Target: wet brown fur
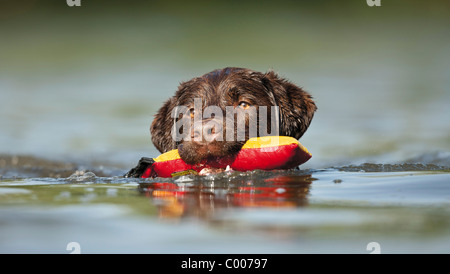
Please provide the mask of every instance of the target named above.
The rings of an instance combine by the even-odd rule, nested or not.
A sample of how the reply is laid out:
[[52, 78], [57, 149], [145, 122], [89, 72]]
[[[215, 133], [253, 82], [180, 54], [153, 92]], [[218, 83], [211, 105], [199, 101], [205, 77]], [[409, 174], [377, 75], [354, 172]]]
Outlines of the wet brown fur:
[[[156, 114], [150, 128], [153, 143], [161, 153], [178, 148], [181, 156], [184, 161], [191, 164], [199, 163], [209, 157], [223, 157], [235, 155], [242, 147], [245, 141], [213, 141], [209, 143], [202, 142], [186, 141], [175, 142], [170, 134], [175, 120], [170, 116], [175, 106], [184, 106], [193, 107], [193, 98], [202, 98], [203, 108], [207, 106], [218, 106], [225, 112], [225, 106], [231, 106], [238, 107], [241, 101], [249, 102], [253, 106], [267, 106], [269, 111], [271, 106], [277, 105], [280, 109], [280, 124], [279, 131], [280, 135], [293, 137], [299, 139], [305, 132], [309, 126], [317, 108], [310, 94], [301, 88], [285, 79], [280, 77], [272, 71], [263, 73], [243, 68], [228, 67], [223, 69], [219, 69], [180, 84], [178, 89], [173, 97], [166, 101]], [[248, 125], [250, 119], [256, 119], [256, 117], [247, 117], [245, 123]], [[223, 119], [225, 135], [225, 130], [226, 119]]]

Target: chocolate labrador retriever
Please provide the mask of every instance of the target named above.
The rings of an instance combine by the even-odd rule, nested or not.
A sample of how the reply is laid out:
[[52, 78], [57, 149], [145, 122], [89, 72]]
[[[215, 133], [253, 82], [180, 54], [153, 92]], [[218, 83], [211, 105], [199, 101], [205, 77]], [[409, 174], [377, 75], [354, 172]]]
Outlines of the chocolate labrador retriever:
[[188, 164], [195, 164], [204, 163], [209, 160], [236, 155], [248, 138], [267, 135], [276, 135], [289, 136], [299, 139], [305, 132], [309, 126], [317, 108], [310, 94], [299, 87], [271, 71], [263, 73], [244, 68], [228, 67], [223, 69], [218, 69], [180, 84], [174, 96], [166, 101], [157, 113], [151, 125], [150, 130], [154, 145], [162, 153], [174, 149], [178, 149], [180, 157]]

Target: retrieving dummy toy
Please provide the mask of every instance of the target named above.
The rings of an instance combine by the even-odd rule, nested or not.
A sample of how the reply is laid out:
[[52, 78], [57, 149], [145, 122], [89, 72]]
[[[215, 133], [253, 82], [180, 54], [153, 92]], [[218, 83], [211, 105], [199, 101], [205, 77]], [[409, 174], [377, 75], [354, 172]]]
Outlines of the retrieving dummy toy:
[[157, 177], [173, 177], [190, 174], [199, 174], [204, 168], [221, 168], [225, 169], [229, 166], [232, 170], [243, 171], [249, 171], [258, 169], [263, 170], [290, 169], [298, 166], [309, 160], [313, 156], [295, 138], [284, 136], [267, 136], [263, 137], [255, 137], [248, 140], [236, 156], [232, 158], [225, 158], [194, 165], [189, 165], [182, 160], [177, 149], [166, 152], [155, 158], [143, 157], [135, 168], [131, 169], [124, 177], [138, 177], [142, 178]]

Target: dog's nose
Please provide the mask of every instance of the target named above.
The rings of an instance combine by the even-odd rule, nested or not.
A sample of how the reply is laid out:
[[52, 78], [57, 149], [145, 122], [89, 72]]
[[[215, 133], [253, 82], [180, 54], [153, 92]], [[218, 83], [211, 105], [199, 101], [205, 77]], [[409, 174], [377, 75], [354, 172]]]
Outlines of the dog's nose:
[[221, 123], [220, 123], [216, 120], [212, 119], [214, 120], [205, 120], [207, 121], [198, 122], [194, 124], [191, 137], [192, 137], [193, 141], [198, 142], [212, 142], [210, 141], [216, 140], [221, 141], [223, 136], [222, 135], [223, 128]]

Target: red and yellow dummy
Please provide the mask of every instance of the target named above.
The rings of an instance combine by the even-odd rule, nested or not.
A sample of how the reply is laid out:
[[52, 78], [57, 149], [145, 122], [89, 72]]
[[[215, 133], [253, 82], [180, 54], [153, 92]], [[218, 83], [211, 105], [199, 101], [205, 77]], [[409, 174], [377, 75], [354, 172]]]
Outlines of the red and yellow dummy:
[[199, 174], [204, 168], [221, 168], [225, 169], [229, 166], [232, 170], [240, 171], [263, 170], [290, 169], [298, 166], [309, 160], [312, 156], [304, 146], [299, 143], [295, 138], [284, 136], [266, 136], [264, 137], [257, 137], [249, 139], [244, 145], [235, 158], [231, 159], [221, 159], [214, 162], [205, 164], [189, 165], [182, 160], [177, 149], [166, 152], [155, 158], [142, 158], [137, 167], [128, 172], [124, 177], [139, 177], [143, 178], [154, 177], [172, 177], [190, 174]]

